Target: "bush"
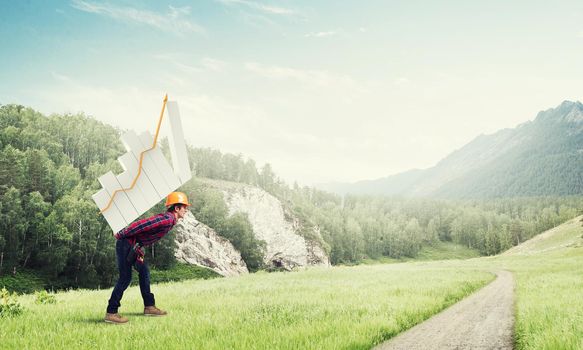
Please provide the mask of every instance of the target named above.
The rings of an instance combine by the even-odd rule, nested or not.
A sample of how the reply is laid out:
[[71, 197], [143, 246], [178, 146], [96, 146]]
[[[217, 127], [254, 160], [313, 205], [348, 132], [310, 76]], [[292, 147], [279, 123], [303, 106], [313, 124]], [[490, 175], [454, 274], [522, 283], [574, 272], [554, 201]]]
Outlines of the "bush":
[[264, 253], [266, 249], [266, 245], [265, 241], [260, 240], [255, 237], [251, 223], [249, 221], [247, 214], [241, 213], [235, 213], [235, 214], [227, 218], [223, 226], [217, 231], [222, 236], [228, 239], [241, 254], [242, 259], [244, 260], [250, 272], [254, 272], [263, 268], [263, 261]]
[[[182, 263], [178, 263], [169, 269], [161, 270], [154, 268], [150, 269], [150, 279], [152, 283], [175, 282], [194, 279], [209, 279], [221, 277], [221, 275], [208, 268]], [[132, 276], [132, 284], [138, 284], [139, 278], [138, 274], [134, 273]]]
[[0, 288], [6, 288], [8, 291], [15, 292], [22, 294], [27, 293], [32, 293], [38, 290], [43, 290], [45, 287], [45, 281], [42, 276], [38, 273], [31, 270], [22, 270], [13, 275], [12, 274], [8, 275], [0, 276]]
[[0, 317], [9, 317], [16, 316], [22, 313], [23, 309], [17, 299], [17, 293], [11, 293], [4, 287], [0, 292]]
[[240, 253], [250, 272], [254, 272], [263, 268], [263, 259], [265, 252], [266, 246], [265, 242], [256, 238], [253, 231], [253, 228], [246, 214], [242, 213], [236, 213], [230, 216], [228, 214], [228, 208], [225, 203], [223, 195], [220, 191], [210, 188], [205, 188], [202, 184], [195, 182], [190, 182], [190, 187], [183, 187], [183, 190], [187, 192], [192, 201], [191, 212], [199, 221], [211, 227], [221, 236], [229, 240]]
[[39, 291], [35, 292], [35, 303], [38, 304], [52, 304], [56, 303], [56, 299], [55, 295], [44, 290], [43, 291]]

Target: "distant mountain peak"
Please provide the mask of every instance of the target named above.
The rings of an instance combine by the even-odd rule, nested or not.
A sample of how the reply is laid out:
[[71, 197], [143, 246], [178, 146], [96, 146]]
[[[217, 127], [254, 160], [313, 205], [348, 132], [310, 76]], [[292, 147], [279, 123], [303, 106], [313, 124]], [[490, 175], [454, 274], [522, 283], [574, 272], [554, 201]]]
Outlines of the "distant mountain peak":
[[481, 135], [441, 160], [433, 167], [424, 170], [402, 173], [379, 179], [359, 182], [327, 189], [341, 193], [396, 195], [415, 197], [485, 198], [492, 197], [567, 195], [583, 195], [583, 184], [580, 180], [583, 167], [583, 159], [580, 154], [583, 149], [583, 103], [566, 100], [557, 106], [538, 113], [534, 121], [525, 122], [512, 129], [503, 129], [489, 135]]
[[570, 109], [574, 107], [583, 108], [583, 104], [579, 101], [573, 101], [565, 100], [556, 108], [559, 109]]
[[575, 123], [579, 123], [583, 122], [583, 104], [581, 104], [578, 100], [575, 104], [574, 102], [571, 107], [569, 112], [565, 115], [564, 120], [568, 122]]
[[583, 122], [583, 104], [579, 101], [575, 101], [564, 100], [559, 106], [542, 111], [537, 114], [536, 121], [561, 122], [565, 122], [576, 123]]

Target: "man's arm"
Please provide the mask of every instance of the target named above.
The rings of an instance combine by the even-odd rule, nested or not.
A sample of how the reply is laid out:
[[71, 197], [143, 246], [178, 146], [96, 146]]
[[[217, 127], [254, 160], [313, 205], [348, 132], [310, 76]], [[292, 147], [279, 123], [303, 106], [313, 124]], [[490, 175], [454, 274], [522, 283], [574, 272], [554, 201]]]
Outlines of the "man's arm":
[[151, 217], [140, 220], [133, 223], [128, 226], [114, 235], [116, 239], [125, 239], [139, 234], [146, 231], [157, 230], [164, 226], [172, 226], [173, 221], [169, 219], [165, 218], [164, 214], [159, 214]]
[[157, 216], [152, 216], [154, 217], [147, 218], [140, 220], [134, 222], [118, 232], [114, 235], [116, 239], [124, 239], [129, 238], [145, 231], [151, 228], [151, 221]]

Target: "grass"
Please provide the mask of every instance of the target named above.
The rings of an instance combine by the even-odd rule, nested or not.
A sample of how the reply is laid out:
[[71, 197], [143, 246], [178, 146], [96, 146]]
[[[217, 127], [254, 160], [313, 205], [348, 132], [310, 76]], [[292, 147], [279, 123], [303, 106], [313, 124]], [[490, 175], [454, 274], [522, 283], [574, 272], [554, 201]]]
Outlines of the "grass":
[[583, 302], [580, 301], [583, 290], [583, 245], [581, 217], [578, 217], [512, 249], [499, 256], [474, 259], [461, 262], [465, 267], [486, 270], [506, 269], [512, 272], [515, 280], [515, 349], [520, 350], [525, 349], [572, 350], [583, 349]]
[[[140, 315], [142, 308], [138, 287], [130, 287], [122, 301], [122, 313], [130, 318], [129, 325], [113, 326], [102, 322], [110, 289], [99, 291], [73, 291], [56, 294], [57, 304], [36, 304], [33, 295], [19, 297], [25, 311], [19, 316], [2, 318], [0, 330], [0, 348], [108, 348], [131, 349], [139, 347], [226, 349], [367, 349], [420, 322], [478, 289], [493, 278], [489, 271], [504, 269], [512, 271], [515, 278], [515, 305], [516, 311], [515, 340], [517, 349], [583, 349], [583, 304], [580, 300], [583, 289], [583, 246], [581, 218], [577, 218], [530, 242], [501, 256], [460, 260], [413, 262], [316, 269], [291, 273], [258, 273], [237, 278], [194, 280], [177, 283], [165, 283], [152, 286], [159, 306], [170, 311], [169, 317], [149, 319]], [[433, 259], [459, 248], [442, 246], [426, 253], [424, 257]]]
[[466, 246], [450, 242], [435, 242], [430, 245], [423, 245], [415, 258], [405, 257], [397, 259], [384, 256], [376, 259], [364, 259], [359, 263], [365, 265], [388, 264], [408, 262], [421, 261], [455, 260], [461, 260], [480, 257], [480, 253], [476, 250], [468, 248]]
[[517, 349], [583, 349], [583, 304], [581, 300], [583, 289], [583, 253], [582, 240], [583, 229], [579, 217], [556, 228], [546, 237], [529, 242], [524, 246], [494, 259], [495, 263], [512, 271], [516, 281], [516, 315], [515, 336]]
[[281, 348], [286, 349], [310, 348], [319, 349], [366, 349], [429, 317], [440, 310], [466, 296], [492, 279], [492, 274], [472, 269], [460, 269], [444, 264], [407, 263], [403, 264], [316, 269], [294, 273], [259, 273], [237, 278], [200, 280], [155, 285], [153, 289], [159, 306], [170, 311], [169, 316], [162, 318], [149, 318], [139, 315], [143, 308], [137, 287], [130, 288], [124, 296], [120, 312], [130, 318], [130, 323], [123, 326], [108, 325], [102, 321], [110, 291], [73, 291], [57, 294], [57, 304], [35, 305], [33, 296], [20, 297], [25, 310], [21, 316], [3, 319], [0, 329], [1, 347], [17, 349], [28, 348], [103, 348], [132, 349], [144, 346], [148, 348], [261, 349]]
[[[210, 269], [203, 267], [181, 263], [177, 263], [169, 269], [165, 270], [150, 269], [150, 278], [154, 283], [171, 282], [177, 282], [195, 279], [209, 279], [221, 277], [222, 276]], [[137, 285], [138, 283], [138, 273], [134, 270], [132, 274], [132, 284]]]
[[[0, 276], [0, 289], [5, 288], [10, 291], [22, 294], [27, 293], [33, 293], [37, 291], [41, 291], [46, 289], [53, 290], [54, 280], [51, 284], [49, 278], [32, 270], [23, 270], [17, 272], [15, 276], [11, 274]], [[150, 268], [151, 281], [155, 283], [166, 282], [175, 282], [193, 279], [208, 279], [222, 277], [219, 274], [207, 268], [189, 264], [178, 263], [168, 269], [164, 270]], [[138, 274], [134, 270], [132, 277], [132, 285], [138, 285]]]
[[450, 242], [443, 242], [439, 241], [429, 246], [423, 246], [419, 252], [417, 258], [419, 260], [432, 260], [467, 259], [480, 257], [480, 253], [476, 250], [467, 248], [466, 246]]
[[569, 249], [566, 248], [574, 248], [580, 246], [582, 242], [581, 238], [583, 231], [581, 228], [582, 222], [582, 217], [578, 217], [547, 231], [520, 245], [513, 248], [501, 255], [506, 256], [537, 255], [559, 250], [559, 254]]
[[582, 252], [579, 247], [578, 251], [572, 251], [567, 254], [548, 255], [543, 258], [523, 257], [508, 263], [516, 278], [516, 315], [515, 338], [518, 349], [583, 349], [583, 304], [580, 300], [583, 289], [583, 263]]

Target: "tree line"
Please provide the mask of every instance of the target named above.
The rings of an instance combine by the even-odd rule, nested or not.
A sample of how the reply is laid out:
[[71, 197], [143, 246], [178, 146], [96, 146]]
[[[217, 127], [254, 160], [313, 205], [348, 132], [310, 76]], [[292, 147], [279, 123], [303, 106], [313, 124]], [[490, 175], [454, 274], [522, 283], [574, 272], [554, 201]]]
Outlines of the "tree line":
[[31, 269], [43, 274], [47, 280], [53, 281], [56, 288], [74, 286], [92, 287], [110, 285], [115, 271], [114, 248], [111, 235], [105, 222], [96, 212], [91, 196], [99, 187], [97, 176], [115, 166], [114, 158], [122, 152], [121, 144], [111, 141], [118, 139], [118, 131], [84, 115], [57, 115], [46, 117], [31, 109], [15, 105], [0, 106], [0, 274], [16, 273], [19, 269]]
[[[117, 158], [126, 152], [119, 140], [121, 131], [83, 114], [73, 114], [45, 116], [29, 108], [17, 105], [0, 105], [0, 276], [25, 271], [35, 271], [44, 278], [49, 288], [83, 287], [90, 288], [111, 286], [116, 277], [115, 244], [109, 227], [90, 197], [101, 188], [98, 177], [111, 170], [119, 174], [122, 170]], [[255, 239], [250, 223], [243, 213], [228, 218], [226, 206], [219, 193], [202, 188], [193, 181], [180, 189], [190, 194], [193, 201], [192, 211], [202, 221], [209, 224], [221, 235], [230, 240], [241, 253], [251, 271], [262, 268], [262, 254], [265, 244]], [[146, 250], [148, 262], [156, 268], [163, 269], [172, 267], [176, 261], [174, 255], [176, 244], [170, 234]], [[162, 201], [140, 217], [144, 217], [165, 211]], [[202, 151], [189, 147], [190, 160], [197, 159]], [[254, 168], [251, 173], [256, 181], [261, 181], [261, 173]], [[163, 140], [163, 151], [168, 153], [167, 140]], [[221, 174], [232, 174], [230, 170]], [[210, 172], [210, 176], [221, 177]]]
[[[483, 255], [497, 254], [565, 221], [583, 213], [583, 196], [550, 196], [482, 199], [474, 200], [411, 199], [396, 197], [356, 195], [340, 196], [309, 187], [301, 187], [296, 184], [290, 186], [276, 176], [270, 164], [266, 164], [258, 171], [254, 160], [244, 159], [242, 155], [226, 154], [210, 148], [190, 148], [190, 158], [195, 176], [239, 182], [261, 187], [280, 199], [289, 210], [303, 222], [301, 234], [320, 243], [329, 254], [333, 264], [344, 263], [357, 263], [364, 259], [374, 259], [386, 256], [394, 258], [415, 257], [423, 245], [431, 245], [439, 241], [456, 243], [478, 251]], [[321, 235], [314, 234], [313, 227], [317, 227]]]
[[365, 196], [347, 196], [342, 198], [309, 188], [294, 192], [294, 202], [297, 211], [304, 213], [309, 220], [320, 227], [324, 239], [330, 246], [330, 256], [333, 263], [355, 263], [365, 259], [375, 259], [384, 256], [395, 258], [416, 257], [422, 246], [443, 242], [453, 242], [478, 251], [483, 255], [495, 255], [565, 221], [583, 213], [583, 201], [581, 197], [547, 197], [480, 200], [448, 200], [397, 198]]
[[[449, 241], [465, 245], [486, 255], [500, 252], [581, 213], [582, 202], [580, 197], [559, 197], [500, 199], [481, 201], [452, 201], [361, 196], [338, 196], [312, 188], [289, 185], [279, 179], [269, 164], [258, 167], [252, 159], [207, 148], [188, 147], [194, 179], [181, 188], [190, 195], [193, 204], [192, 211], [200, 221], [212, 227], [235, 245], [252, 271], [261, 269], [264, 243], [256, 239], [246, 216], [242, 214], [229, 216], [221, 194], [204, 187], [195, 180], [202, 177], [245, 183], [263, 188], [280, 199], [286, 208], [303, 222], [299, 234], [319, 242], [329, 254], [333, 264], [358, 262], [367, 258], [415, 256], [422, 246], [440, 241]], [[29, 108], [17, 105], [2, 105], [0, 109], [0, 276], [24, 270], [32, 270], [45, 277], [49, 287], [59, 288], [74, 287], [94, 288], [111, 286], [117, 273], [113, 238], [110, 229], [90, 196], [101, 188], [96, 178], [110, 170], [120, 174], [122, 170], [116, 158], [126, 152], [118, 139], [121, 131], [83, 114], [73, 114], [45, 116]], [[173, 266], [175, 244], [171, 234], [148, 250], [148, 261], [159, 269]], [[142, 216], [164, 211], [163, 201]], [[167, 153], [167, 142], [162, 141], [163, 150]]]

